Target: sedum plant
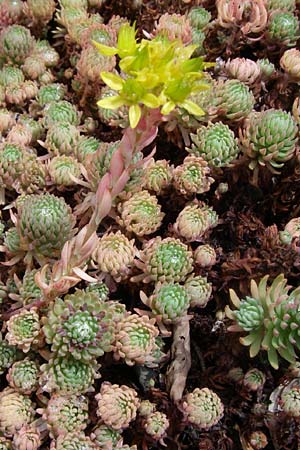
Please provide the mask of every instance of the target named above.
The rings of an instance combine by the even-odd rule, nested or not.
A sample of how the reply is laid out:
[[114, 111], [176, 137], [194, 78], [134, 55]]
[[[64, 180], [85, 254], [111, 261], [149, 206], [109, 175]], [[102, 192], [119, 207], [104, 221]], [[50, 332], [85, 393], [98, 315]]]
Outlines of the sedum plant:
[[34, 405], [29, 397], [15, 391], [9, 387], [6, 387], [0, 394], [0, 430], [4, 435], [8, 437], [12, 437], [22, 426], [28, 424], [32, 422], [34, 415]]
[[23, 360], [15, 362], [9, 370], [7, 376], [8, 384], [17, 391], [23, 394], [29, 395], [37, 390], [38, 386], [39, 371], [39, 367], [37, 363], [29, 358], [26, 358]]
[[135, 128], [142, 116], [141, 104], [150, 109], [160, 108], [162, 114], [167, 115], [178, 105], [196, 116], [204, 114], [202, 109], [188, 98], [193, 92], [205, 89], [207, 85], [203, 81], [204, 76], [203, 69], [210, 67], [212, 63], [204, 63], [202, 58], [190, 58], [198, 45], [184, 45], [179, 38], [172, 42], [166, 35], [158, 34], [154, 39], [137, 41], [135, 27], [127, 23], [121, 25], [118, 36], [117, 47], [111, 47], [95, 42], [94, 43], [100, 53], [109, 56], [118, 55], [120, 59], [119, 67], [125, 76], [121, 76], [114, 73], [106, 72], [101, 73], [102, 80], [112, 89], [118, 92], [118, 95], [101, 99], [97, 105], [103, 108], [115, 109], [125, 105], [129, 107], [129, 120], [131, 128]]
[[209, 123], [207, 127], [198, 127], [196, 134], [191, 134], [192, 145], [191, 148], [187, 148], [188, 152], [201, 157], [207, 161], [208, 165], [214, 167], [214, 166], [219, 167], [227, 166], [235, 159], [236, 159], [240, 151], [238, 145], [237, 140], [234, 135], [234, 134], [227, 125], [220, 122], [215, 123]]
[[206, 387], [201, 389], [197, 388], [192, 391], [192, 392], [187, 394], [182, 403], [182, 410], [186, 420], [189, 424], [194, 425], [200, 429], [208, 430], [219, 422], [224, 413], [224, 407], [222, 401], [216, 393]]
[[157, 283], [157, 284], [153, 293], [149, 298], [142, 292], [140, 293], [141, 299], [146, 305], [150, 307], [155, 317], [162, 320], [166, 323], [172, 323], [179, 319], [184, 315], [185, 315], [190, 305], [190, 297], [185, 287], [177, 283], [164, 283], [166, 284]]
[[142, 190], [132, 195], [126, 200], [118, 205], [118, 209], [120, 214], [120, 218], [118, 218], [118, 223], [125, 228], [127, 232], [132, 232], [138, 236], [142, 236], [151, 234], [158, 230], [162, 223], [162, 220], [165, 214], [161, 211], [161, 207], [158, 203], [156, 195], [150, 195], [148, 191]]
[[40, 339], [40, 325], [39, 316], [37, 312], [37, 308], [32, 308], [29, 310], [22, 310], [18, 312], [14, 315], [8, 320], [7, 325], [8, 332], [6, 338], [10, 345], [15, 345], [25, 353], [26, 353], [30, 350], [31, 346], [38, 343]]
[[116, 359], [124, 358], [126, 363], [129, 365], [139, 364], [143, 364], [147, 358], [152, 352], [155, 347], [155, 338], [158, 336], [159, 332], [155, 325], [155, 319], [149, 319], [147, 315], [141, 316], [134, 314], [130, 314], [123, 317], [116, 325], [116, 331], [114, 347], [114, 355]]
[[136, 418], [138, 406], [140, 402], [137, 395], [137, 392], [133, 389], [125, 385], [112, 384], [108, 382], [104, 382], [101, 386], [100, 393], [95, 397], [98, 402], [97, 414], [104, 423], [106, 425], [115, 430], [121, 430], [127, 428], [132, 420]]
[[114, 334], [112, 319], [112, 315], [109, 309], [109, 303], [102, 302], [95, 291], [89, 292], [78, 290], [75, 293], [65, 296], [64, 300], [57, 298], [43, 321], [44, 323], [43, 330], [47, 343], [51, 344], [51, 348], [54, 353], [59, 356], [66, 357], [71, 353], [73, 358], [87, 363], [107, 352], [111, 351]]
[[296, 122], [290, 114], [282, 110], [269, 109], [261, 112], [252, 114], [246, 122], [245, 128], [241, 130], [240, 137], [244, 152], [251, 160], [249, 167], [253, 170], [258, 164], [266, 167], [275, 174], [284, 164], [284, 163], [292, 158], [295, 153], [298, 128]]
[[54, 355], [52, 359], [50, 359], [48, 363], [41, 366], [42, 374], [40, 378], [40, 384], [43, 391], [50, 392], [59, 392], [63, 394], [82, 394], [93, 390], [92, 386], [95, 378], [99, 377], [96, 372], [98, 366], [93, 363], [86, 363], [72, 357], [70, 352], [67, 357], [59, 357]]
[[258, 284], [251, 279], [250, 294], [241, 300], [231, 288], [230, 293], [230, 297], [235, 309], [231, 309], [228, 305], [225, 310], [227, 316], [234, 321], [234, 325], [229, 327], [229, 331], [239, 331], [248, 333], [245, 337], [239, 338], [242, 344], [250, 347], [250, 356], [254, 357], [258, 354], [260, 350], [266, 350], [270, 364], [277, 370], [279, 366], [279, 362], [278, 355], [291, 363], [295, 362], [297, 357], [295, 349], [299, 348], [300, 342], [299, 330], [300, 322], [299, 316], [300, 288], [290, 290], [283, 273], [275, 278], [273, 282], [268, 286], [268, 275], [262, 278]]
[[42, 414], [42, 418], [47, 422], [47, 427], [49, 430], [52, 437], [54, 437], [68, 433], [75, 432], [80, 432], [86, 428], [88, 421], [88, 401], [86, 397], [82, 395], [67, 395], [53, 394], [50, 398], [45, 408], [37, 410], [38, 413]]
[[188, 274], [193, 271], [193, 261], [192, 254], [187, 245], [183, 244], [179, 239], [171, 238], [171, 237], [163, 239], [160, 237], [156, 237], [147, 243], [143, 251], [139, 256], [140, 260], [135, 261], [136, 266], [144, 272], [144, 274], [140, 276], [132, 277], [133, 282], [142, 279], [145, 284], [152, 281], [167, 282], [180, 282], [185, 280]]

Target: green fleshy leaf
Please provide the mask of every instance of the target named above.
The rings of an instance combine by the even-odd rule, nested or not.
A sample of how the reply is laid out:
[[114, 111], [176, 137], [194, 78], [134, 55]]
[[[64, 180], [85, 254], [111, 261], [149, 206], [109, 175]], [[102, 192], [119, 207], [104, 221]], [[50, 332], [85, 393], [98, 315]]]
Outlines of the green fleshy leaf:
[[103, 81], [112, 89], [117, 91], [122, 89], [122, 88], [124, 84], [124, 80], [119, 76], [109, 72], [101, 72], [100, 74]]
[[164, 115], [168, 115], [175, 107], [176, 106], [174, 102], [170, 101], [166, 102], [168, 103], [165, 103], [161, 109], [161, 113]]
[[125, 103], [121, 96], [113, 96], [111, 97], [107, 97], [100, 100], [97, 103], [98, 106], [103, 108], [106, 109], [116, 109], [124, 105]]
[[129, 109], [129, 119], [130, 127], [134, 129], [138, 124], [139, 121], [141, 117], [141, 109], [139, 105], [131, 105]]
[[180, 106], [187, 110], [189, 113], [194, 115], [195, 116], [201, 116], [205, 115], [205, 113], [197, 104], [192, 101], [188, 100], [185, 100]]
[[159, 98], [154, 95], [154, 94], [149, 93], [145, 95], [144, 96], [142, 100], [142, 101], [147, 107], [152, 108], [156, 108], [160, 106], [160, 103]]
[[113, 56], [117, 54], [118, 52], [118, 50], [116, 48], [108, 46], [105, 45], [100, 43], [93, 40], [92, 42], [99, 52], [100, 53], [106, 56]]
[[268, 351], [268, 359], [272, 367], [277, 370], [279, 366], [278, 361], [278, 356], [276, 351], [272, 346]]

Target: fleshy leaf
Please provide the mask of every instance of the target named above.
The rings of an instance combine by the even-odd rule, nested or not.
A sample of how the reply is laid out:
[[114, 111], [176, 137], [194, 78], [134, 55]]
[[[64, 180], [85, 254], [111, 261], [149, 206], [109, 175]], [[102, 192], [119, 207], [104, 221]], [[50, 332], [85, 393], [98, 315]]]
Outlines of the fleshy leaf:
[[109, 72], [101, 72], [100, 74], [103, 81], [112, 89], [117, 91], [122, 89], [122, 88], [124, 84], [124, 80], [119, 76]]
[[119, 96], [115, 96], [111, 97], [107, 97], [100, 100], [97, 103], [98, 106], [107, 109], [116, 109], [124, 105], [124, 100]]
[[92, 42], [99, 52], [105, 56], [112, 56], [117, 54], [118, 52], [118, 50], [114, 47], [107, 46], [98, 42], [97, 42], [93, 40]]
[[201, 116], [205, 115], [205, 112], [195, 103], [189, 100], [185, 100], [180, 106], [187, 110], [190, 114], [192, 114], [196, 116]]
[[161, 113], [164, 115], [166, 115], [170, 113], [175, 107], [176, 106], [174, 102], [170, 101], [166, 103], [165, 103], [161, 109]]
[[129, 109], [129, 117], [130, 127], [132, 128], [136, 128], [141, 117], [141, 109], [139, 105], [131, 105]]

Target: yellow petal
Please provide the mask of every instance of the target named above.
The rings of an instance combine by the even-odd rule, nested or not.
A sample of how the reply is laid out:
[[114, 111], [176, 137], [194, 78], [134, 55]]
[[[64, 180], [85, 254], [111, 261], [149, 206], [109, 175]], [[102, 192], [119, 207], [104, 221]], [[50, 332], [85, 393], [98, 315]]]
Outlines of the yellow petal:
[[116, 109], [124, 105], [125, 104], [123, 99], [119, 96], [114, 96], [112, 97], [107, 97], [100, 100], [97, 103], [98, 106], [107, 109]]
[[136, 104], [137, 105], [134, 105], [130, 106], [129, 111], [129, 119], [130, 127], [132, 128], [136, 128], [141, 117], [141, 110], [140, 106]]
[[205, 112], [195, 103], [189, 100], [185, 100], [180, 106], [187, 110], [190, 114], [197, 116], [201, 116], [205, 115]]
[[123, 85], [124, 85], [124, 81], [120, 76], [113, 74], [109, 72], [101, 72], [100, 74], [103, 81], [112, 89], [117, 91], [122, 89]]
[[106, 56], [112, 56], [117, 54], [118, 50], [114, 47], [107, 46], [99, 43], [93, 40], [92, 43], [93, 41], [94, 46], [98, 49], [99, 53], [100, 53]]

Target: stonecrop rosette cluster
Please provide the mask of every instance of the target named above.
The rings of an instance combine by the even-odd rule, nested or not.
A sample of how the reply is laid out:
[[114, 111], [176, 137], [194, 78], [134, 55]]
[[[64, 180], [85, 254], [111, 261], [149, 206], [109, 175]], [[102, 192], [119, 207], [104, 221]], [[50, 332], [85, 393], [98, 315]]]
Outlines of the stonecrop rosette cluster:
[[204, 114], [203, 110], [195, 103], [188, 98], [192, 94], [207, 88], [204, 78], [203, 70], [214, 65], [213, 63], [205, 63], [201, 57], [191, 58], [198, 45], [184, 45], [179, 38], [170, 42], [167, 36], [159, 34], [151, 40], [142, 39], [139, 43], [137, 40], [135, 27], [125, 23], [120, 28], [118, 36], [117, 47], [111, 47], [97, 42], [93, 42], [100, 53], [109, 56], [118, 55], [120, 59], [119, 63], [120, 75], [109, 72], [101, 72], [101, 78], [112, 90], [117, 91], [118, 95], [102, 98], [98, 103], [99, 108], [116, 109], [125, 105], [129, 107], [129, 122], [132, 129], [136, 127], [142, 115], [141, 104], [151, 109], [160, 108], [162, 115], [167, 115], [178, 106], [196, 116], [200, 116]]
[[247, 336], [240, 338], [242, 344], [250, 347], [250, 356], [254, 357], [258, 354], [260, 350], [266, 350], [268, 355], [268, 359], [273, 368], [278, 369], [279, 363], [278, 354], [283, 358], [291, 363], [295, 362], [297, 358], [296, 349], [300, 348], [300, 335], [299, 331], [300, 323], [300, 316], [299, 312], [300, 302], [300, 287], [292, 290], [291, 291], [283, 274], [281, 274], [268, 286], [268, 275], [262, 278], [258, 284], [253, 280], [251, 280], [250, 295], [240, 300], [234, 291], [230, 288], [230, 297], [232, 302], [236, 309], [232, 310], [228, 305], [226, 308], [226, 315], [236, 323], [228, 328], [229, 331], [248, 332]]

